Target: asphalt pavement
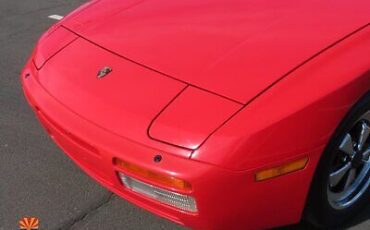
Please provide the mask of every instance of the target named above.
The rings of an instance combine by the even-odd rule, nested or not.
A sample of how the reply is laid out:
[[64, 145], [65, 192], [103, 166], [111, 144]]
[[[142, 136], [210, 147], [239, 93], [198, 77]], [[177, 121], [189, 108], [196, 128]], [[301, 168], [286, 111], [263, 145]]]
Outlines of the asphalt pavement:
[[[182, 229], [184, 228], [147, 212], [114, 195], [99, 185], [78, 168], [51, 140], [41, 127], [24, 99], [19, 81], [19, 73], [38, 38], [55, 20], [48, 17], [52, 15], [64, 15], [85, 1], [79, 0], [0, 0], [0, 230], [19, 229], [18, 222], [22, 217], [31, 216], [40, 218], [40, 229]], [[370, 230], [370, 206], [346, 227], [355, 230]], [[306, 224], [300, 224], [286, 228], [291, 229], [312, 229]]]

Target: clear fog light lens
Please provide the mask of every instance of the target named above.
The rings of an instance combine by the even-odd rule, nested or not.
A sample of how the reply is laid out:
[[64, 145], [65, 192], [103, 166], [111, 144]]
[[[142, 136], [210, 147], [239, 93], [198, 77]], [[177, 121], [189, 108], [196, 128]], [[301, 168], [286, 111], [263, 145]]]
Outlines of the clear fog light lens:
[[162, 189], [152, 185], [143, 182], [128, 176], [122, 173], [119, 173], [122, 182], [125, 186], [133, 191], [151, 198], [156, 200], [160, 202], [177, 208], [186, 211], [193, 212], [197, 212], [197, 208], [195, 200], [193, 197], [185, 195]]

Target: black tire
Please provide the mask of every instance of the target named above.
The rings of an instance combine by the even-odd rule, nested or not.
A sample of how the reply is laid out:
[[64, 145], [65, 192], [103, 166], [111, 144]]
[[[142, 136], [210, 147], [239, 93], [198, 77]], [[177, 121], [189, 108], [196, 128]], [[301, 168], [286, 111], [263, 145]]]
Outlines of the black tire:
[[[369, 204], [370, 198], [370, 190], [369, 186], [359, 199], [349, 206], [342, 209], [333, 208], [329, 200], [328, 190], [329, 178], [332, 168], [332, 164], [338, 155], [339, 154], [338, 149], [345, 136], [362, 115], [370, 110], [370, 92], [368, 92], [351, 110], [346, 116], [337, 129], [326, 148], [321, 158], [315, 173], [308, 198], [304, 215], [304, 219], [314, 225], [315, 227], [328, 229], [341, 227], [350, 219], [360, 212], [365, 205]], [[370, 178], [366, 177], [368, 181]]]

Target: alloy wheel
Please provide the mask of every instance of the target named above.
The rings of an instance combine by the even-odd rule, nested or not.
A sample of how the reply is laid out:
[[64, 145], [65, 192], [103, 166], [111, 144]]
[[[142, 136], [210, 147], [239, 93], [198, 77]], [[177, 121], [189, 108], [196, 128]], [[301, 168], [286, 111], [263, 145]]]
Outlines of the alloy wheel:
[[368, 111], [359, 118], [353, 125], [349, 132], [344, 135], [337, 149], [337, 154], [332, 164], [329, 176], [328, 185], [328, 190], [327, 188], [329, 203], [333, 208], [338, 210], [347, 208], [354, 204], [366, 192], [370, 185], [370, 111]]

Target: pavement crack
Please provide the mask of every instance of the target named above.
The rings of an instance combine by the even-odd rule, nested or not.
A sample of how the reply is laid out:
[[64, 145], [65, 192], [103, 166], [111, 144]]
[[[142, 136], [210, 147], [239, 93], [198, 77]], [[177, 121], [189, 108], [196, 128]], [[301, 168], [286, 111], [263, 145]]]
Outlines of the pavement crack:
[[100, 201], [90, 207], [85, 211], [73, 218], [71, 220], [56, 229], [63, 230], [72, 229], [78, 224], [82, 222], [89, 216], [94, 213], [95, 213], [104, 206], [108, 204], [112, 199], [113, 197], [113, 193], [109, 192], [107, 196], [103, 197]]

